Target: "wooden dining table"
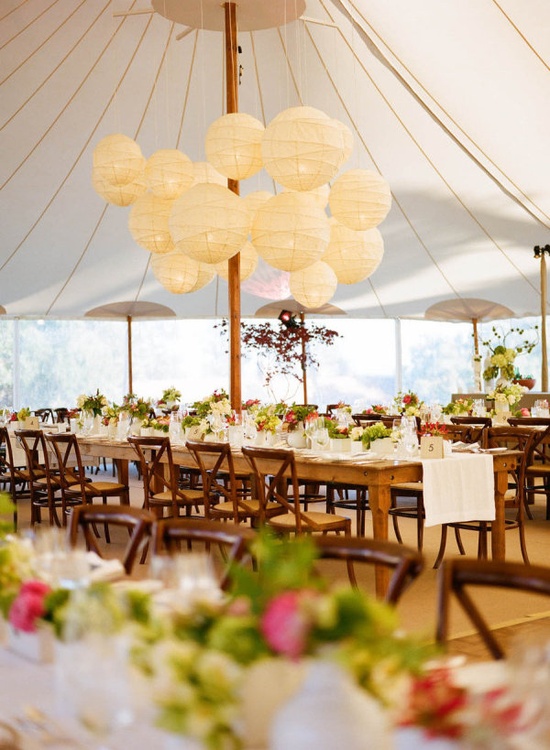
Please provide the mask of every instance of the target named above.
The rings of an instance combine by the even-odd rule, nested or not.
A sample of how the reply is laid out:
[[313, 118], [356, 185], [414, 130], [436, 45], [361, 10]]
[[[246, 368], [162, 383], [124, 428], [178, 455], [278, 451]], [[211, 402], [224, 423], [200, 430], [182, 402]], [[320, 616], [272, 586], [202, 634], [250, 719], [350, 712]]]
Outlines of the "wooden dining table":
[[[296, 465], [300, 479], [309, 482], [346, 484], [366, 487], [372, 516], [372, 535], [375, 540], [388, 540], [388, 511], [390, 507], [390, 487], [394, 483], [422, 481], [422, 463], [418, 460], [377, 460], [348, 457], [340, 460], [330, 455], [326, 457], [308, 456], [306, 452], [296, 452]], [[515, 470], [522, 454], [518, 451], [507, 451], [493, 455], [493, 463], [495, 483], [495, 520], [492, 524], [491, 544], [492, 558], [498, 560], [505, 560], [505, 497], [508, 487], [508, 474]], [[120, 482], [128, 483], [128, 462], [136, 459], [136, 455], [131, 445], [127, 443], [89, 437], [81, 437], [78, 442], [87, 455], [108, 457], [114, 461]], [[186, 446], [174, 444], [172, 450], [174, 462], [180, 466], [197, 468]], [[389, 584], [389, 570], [377, 566], [376, 573], [376, 594], [383, 597]], [[241, 451], [234, 450], [235, 471], [246, 473], [251, 470]]]

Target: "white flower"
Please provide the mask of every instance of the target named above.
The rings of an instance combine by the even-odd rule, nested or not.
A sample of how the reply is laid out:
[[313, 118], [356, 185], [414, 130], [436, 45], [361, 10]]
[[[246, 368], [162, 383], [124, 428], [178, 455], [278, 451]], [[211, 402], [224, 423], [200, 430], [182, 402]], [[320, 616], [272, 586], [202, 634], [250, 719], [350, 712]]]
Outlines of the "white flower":
[[363, 428], [359, 426], [354, 426], [349, 432], [350, 437], [353, 441], [357, 441], [361, 440], [363, 432]]

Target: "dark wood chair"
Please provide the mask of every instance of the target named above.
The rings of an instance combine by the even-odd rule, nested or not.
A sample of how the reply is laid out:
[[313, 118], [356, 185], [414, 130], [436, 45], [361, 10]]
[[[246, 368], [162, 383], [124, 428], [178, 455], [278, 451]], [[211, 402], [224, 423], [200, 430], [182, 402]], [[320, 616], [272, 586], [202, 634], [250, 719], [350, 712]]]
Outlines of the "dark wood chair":
[[38, 417], [41, 423], [55, 423], [54, 413], [51, 408], [42, 408], [33, 411], [33, 414]]
[[[66, 525], [66, 515], [70, 506], [77, 504], [93, 503], [94, 499], [101, 499], [104, 504], [108, 504], [108, 498], [119, 497], [122, 505], [129, 506], [129, 488], [127, 484], [117, 482], [99, 481], [92, 481], [86, 474], [79, 445], [75, 435], [68, 433], [59, 433], [57, 434], [47, 434], [46, 439], [53, 447], [56, 458], [63, 501], [63, 525]], [[108, 526], [105, 526], [105, 533], [106, 541], [110, 541]]]
[[475, 588], [498, 588], [510, 590], [518, 590], [550, 597], [550, 568], [519, 563], [458, 558], [444, 561], [439, 571], [438, 588], [438, 616], [436, 634], [436, 640], [443, 645], [448, 641], [451, 603], [454, 596], [479, 633], [494, 659], [501, 659], [505, 657], [504, 648], [498, 643], [498, 631], [491, 630], [481, 611], [481, 605], [473, 601], [470, 591]]
[[61, 485], [58, 472], [53, 470], [51, 457], [49, 453], [44, 434], [41, 430], [16, 430], [15, 435], [26, 455], [26, 468], [24, 474], [27, 478], [31, 507], [31, 526], [41, 522], [42, 510], [47, 511], [50, 525], [60, 526], [64, 524], [57, 513], [58, 509], [65, 510], [61, 490]]
[[236, 563], [242, 563], [250, 554], [250, 547], [256, 536], [256, 532], [244, 525], [205, 519], [179, 517], [159, 519], [155, 522], [153, 530], [152, 550], [154, 555], [184, 553], [184, 549], [193, 550], [193, 544], [210, 552], [211, 545], [216, 545], [220, 550], [223, 561], [223, 569], [220, 580], [220, 586], [224, 591], [230, 586], [230, 567]]
[[451, 416], [451, 423], [457, 425], [474, 425], [486, 427], [490, 427], [492, 423], [492, 418], [490, 417], [457, 416]]
[[321, 559], [339, 560], [346, 563], [348, 575], [353, 586], [358, 587], [354, 563], [369, 565], [380, 565], [390, 569], [392, 573], [385, 599], [389, 603], [395, 604], [407, 588], [422, 572], [424, 565], [423, 556], [418, 552], [400, 544], [356, 537], [328, 535], [315, 535], [313, 538], [318, 548]]
[[525, 473], [525, 489], [526, 511], [527, 515], [532, 518], [529, 508], [529, 505], [534, 503], [536, 494], [544, 494], [546, 502], [546, 511], [545, 516], [546, 520], [550, 520], [550, 418], [541, 417], [512, 419], [508, 420], [509, 424], [530, 427], [541, 432], [540, 440], [531, 449], [531, 453], [528, 457]]
[[[299, 483], [293, 451], [284, 449], [267, 449], [248, 446], [243, 446], [242, 451], [251, 467], [255, 484], [255, 491], [260, 502], [259, 525], [267, 524], [276, 531], [282, 533], [342, 532], [348, 536], [351, 532], [351, 520], [345, 516], [323, 512], [302, 510]], [[268, 516], [269, 503], [278, 504], [283, 513]]]
[[[512, 476], [509, 488], [514, 491], [515, 495], [506, 502], [515, 509], [514, 518], [505, 518], [505, 531], [518, 529], [521, 551], [524, 562], [528, 565], [529, 561], [526, 545], [524, 525], [525, 517], [525, 474], [528, 460], [535, 446], [543, 435], [530, 428], [501, 426], [486, 428], [485, 433], [485, 448], [503, 448], [520, 451], [522, 454], [516, 470]], [[488, 550], [488, 537], [491, 532], [492, 526], [491, 521], [479, 521], [473, 520], [469, 522], [462, 522], [443, 525], [439, 550], [435, 568], [441, 562], [445, 551], [448, 527], [457, 530], [475, 531], [478, 535], [478, 558], [483, 559], [487, 558]], [[464, 553], [459, 544], [460, 554]]]
[[13, 516], [13, 520], [14, 530], [17, 531], [18, 517], [18, 502], [21, 498], [29, 496], [28, 485], [29, 479], [29, 475], [26, 468], [15, 466], [12, 447], [8, 429], [3, 426], [0, 430], [0, 486], [3, 490], [8, 492], [14, 505]]
[[92, 550], [102, 558], [104, 554], [97, 540], [96, 527], [98, 523], [108, 527], [117, 527], [126, 529], [130, 535], [122, 557], [122, 563], [127, 574], [131, 574], [134, 564], [139, 552], [147, 544], [152, 531], [155, 516], [146, 509], [133, 507], [128, 505], [95, 505], [87, 503], [82, 505], [76, 505], [70, 511], [69, 534], [69, 543], [71, 547], [76, 547], [81, 535], [88, 550]]
[[143, 507], [153, 511], [157, 517], [162, 517], [165, 511], [173, 517], [180, 516], [182, 509], [189, 517], [194, 509], [198, 515], [199, 506], [203, 506], [203, 492], [199, 489], [180, 488], [179, 479], [179, 468], [174, 464], [169, 437], [154, 437], [129, 437], [128, 441], [133, 447], [139, 463], [144, 492]]

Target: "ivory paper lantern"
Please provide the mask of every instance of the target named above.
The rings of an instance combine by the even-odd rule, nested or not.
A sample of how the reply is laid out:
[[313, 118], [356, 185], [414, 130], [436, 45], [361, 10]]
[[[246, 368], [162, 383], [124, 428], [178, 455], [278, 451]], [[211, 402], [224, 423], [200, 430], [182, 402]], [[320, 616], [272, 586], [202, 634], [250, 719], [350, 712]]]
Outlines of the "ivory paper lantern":
[[147, 192], [135, 202], [130, 211], [128, 222], [130, 233], [137, 244], [153, 253], [166, 253], [174, 250], [175, 246], [169, 228], [169, 219], [172, 207], [174, 201], [161, 198]]
[[191, 293], [197, 291], [212, 282], [216, 275], [216, 267], [210, 264], [198, 262], [198, 274], [197, 281], [189, 291]]
[[328, 217], [312, 197], [300, 192], [286, 192], [273, 197], [258, 209], [252, 225], [251, 239], [256, 250], [266, 262], [276, 268], [286, 271], [297, 271], [319, 260], [326, 249], [330, 238], [330, 227]]
[[354, 169], [344, 173], [333, 184], [330, 192], [329, 203], [332, 215], [339, 221], [350, 228], [358, 231], [372, 228], [382, 222], [387, 215], [391, 207], [391, 190], [386, 180], [377, 173], [369, 170]]
[[133, 204], [137, 199], [147, 191], [147, 184], [143, 176], [138, 177], [135, 181], [122, 186], [115, 186], [93, 173], [92, 174], [92, 184], [95, 190], [101, 198], [111, 204], [123, 207]]
[[359, 232], [350, 229], [333, 218], [331, 222], [331, 233], [328, 247], [321, 260], [330, 265], [336, 274], [339, 283], [348, 284], [353, 284], [364, 280], [374, 272], [382, 260], [384, 249], [383, 239], [379, 231], [375, 228]]
[[216, 170], [214, 168], [209, 162], [193, 162], [193, 168], [194, 180], [192, 186], [205, 183], [210, 184], [216, 184], [227, 187], [227, 179]]
[[[324, 209], [327, 207], [330, 193], [330, 188], [328, 184], [324, 184], [319, 187], [309, 191], [303, 193], [313, 198], [320, 208]], [[297, 192], [287, 188], [284, 192]]]
[[242, 180], [250, 177], [257, 173], [263, 166], [261, 154], [261, 141], [265, 128], [259, 120], [245, 113], [229, 113], [219, 118], [211, 124], [207, 131], [205, 139], [205, 147], [207, 159], [217, 171], [228, 178], [235, 180]]
[[338, 281], [334, 270], [326, 263], [322, 261], [318, 261], [308, 267], [290, 274], [289, 283], [290, 291], [295, 300], [308, 308], [317, 308], [327, 303], [333, 296], [336, 290]]
[[112, 134], [102, 139], [97, 145], [93, 153], [93, 172], [96, 177], [118, 187], [135, 181], [143, 171], [145, 164], [145, 159], [138, 144], [132, 139], [122, 134]]
[[250, 193], [242, 198], [243, 201], [250, 214], [251, 222], [253, 222], [258, 209], [274, 196], [274, 194], [267, 191], [260, 190]]
[[145, 178], [153, 194], [157, 197], [172, 200], [178, 197], [194, 183], [194, 176], [193, 163], [184, 153], [176, 149], [160, 149], [151, 155], [146, 163], [144, 171]]
[[[250, 242], [246, 242], [239, 252], [240, 258], [240, 282], [244, 281], [252, 276], [258, 265], [258, 253]], [[219, 276], [227, 280], [229, 275], [228, 270], [228, 261], [224, 261], [215, 265], [215, 269]]]
[[250, 230], [250, 218], [249, 213], [241, 199], [227, 188], [213, 184], [198, 184], [188, 190], [174, 202], [169, 222], [170, 231], [177, 249], [198, 261], [214, 264], [226, 260], [239, 251], [246, 241]]
[[344, 125], [333, 120], [323, 112], [311, 107], [296, 107], [285, 110], [275, 117], [265, 130], [262, 140], [262, 156], [265, 168], [271, 177], [286, 188], [303, 191], [311, 190], [324, 184], [333, 179], [346, 159], [349, 149], [348, 138], [344, 137]]
[[199, 278], [200, 264], [177, 250], [169, 253], [160, 255], [159, 254], [152, 256], [152, 269], [155, 276], [165, 289], [175, 294], [181, 294], [191, 292], [197, 283]]

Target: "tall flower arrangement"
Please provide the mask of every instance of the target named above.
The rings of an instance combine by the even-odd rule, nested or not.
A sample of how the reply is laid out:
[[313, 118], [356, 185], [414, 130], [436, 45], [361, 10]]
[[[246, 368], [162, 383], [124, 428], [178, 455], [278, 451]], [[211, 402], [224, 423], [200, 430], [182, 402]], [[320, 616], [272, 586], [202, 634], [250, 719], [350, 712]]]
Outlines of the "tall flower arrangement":
[[527, 354], [533, 351], [539, 340], [538, 326], [535, 325], [531, 330], [519, 327], [513, 327], [506, 333], [492, 326], [492, 338], [481, 342], [488, 350], [483, 377], [485, 381], [489, 381], [500, 376], [507, 381], [512, 381], [515, 376], [515, 367], [514, 363], [517, 356], [521, 354]]
[[108, 399], [97, 389], [95, 394], [88, 395], [84, 394], [80, 395], [77, 399], [77, 406], [84, 412], [92, 413], [94, 416], [98, 416], [102, 414], [104, 409], [108, 406]]

